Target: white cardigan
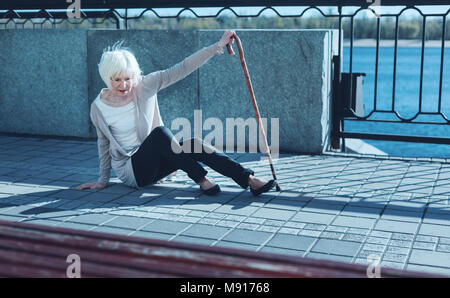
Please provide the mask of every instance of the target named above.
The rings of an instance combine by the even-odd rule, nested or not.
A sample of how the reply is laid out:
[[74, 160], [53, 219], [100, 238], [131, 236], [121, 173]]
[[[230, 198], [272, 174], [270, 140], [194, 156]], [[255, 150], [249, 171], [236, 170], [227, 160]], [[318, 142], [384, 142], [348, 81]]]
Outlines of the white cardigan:
[[[143, 77], [142, 81], [132, 88], [134, 95], [134, 99], [136, 115], [136, 132], [138, 140], [141, 144], [155, 127], [164, 125], [161, 117], [157, 100], [157, 92], [184, 78], [202, 65], [216, 54], [223, 54], [222, 49], [217, 42], [207, 47], [205, 47], [186, 58], [182, 61], [167, 69], [153, 72]], [[138, 149], [138, 147], [131, 151], [125, 150], [120, 144], [109, 128], [100, 104], [100, 93], [91, 105], [90, 117], [96, 129], [98, 140], [99, 163], [100, 165], [99, 182], [106, 184], [109, 182], [111, 166], [115, 171], [118, 178], [127, 185], [133, 187], [138, 188], [134, 175], [131, 162], [131, 157]]]

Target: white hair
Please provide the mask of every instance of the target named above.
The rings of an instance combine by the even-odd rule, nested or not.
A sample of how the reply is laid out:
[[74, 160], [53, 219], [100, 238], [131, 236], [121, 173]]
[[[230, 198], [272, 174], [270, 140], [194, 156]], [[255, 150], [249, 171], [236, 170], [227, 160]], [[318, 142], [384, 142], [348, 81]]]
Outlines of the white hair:
[[111, 84], [111, 78], [117, 75], [122, 74], [130, 76], [134, 78], [132, 80], [133, 86], [137, 85], [142, 79], [142, 72], [136, 59], [134, 55], [130, 49], [122, 46], [123, 41], [117, 41], [112, 47], [108, 47], [104, 49], [100, 61], [98, 65], [100, 75], [102, 79], [105, 83], [109, 89], [112, 89]]

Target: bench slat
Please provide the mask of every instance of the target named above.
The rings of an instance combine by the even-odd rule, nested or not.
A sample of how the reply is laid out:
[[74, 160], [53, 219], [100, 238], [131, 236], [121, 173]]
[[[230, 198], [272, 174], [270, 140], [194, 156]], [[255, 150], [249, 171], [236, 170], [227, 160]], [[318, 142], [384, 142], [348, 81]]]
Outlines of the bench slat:
[[[0, 220], [0, 276], [53, 277], [65, 277], [67, 268], [71, 264], [66, 262], [67, 256], [74, 253], [81, 257], [81, 277], [226, 277], [230, 278], [243, 277], [366, 277], [366, 266], [325, 260], [321, 260], [219, 247], [213, 247], [169, 241], [77, 230], [24, 223], [4, 221]], [[382, 277], [431, 277], [436, 275], [382, 268]]]

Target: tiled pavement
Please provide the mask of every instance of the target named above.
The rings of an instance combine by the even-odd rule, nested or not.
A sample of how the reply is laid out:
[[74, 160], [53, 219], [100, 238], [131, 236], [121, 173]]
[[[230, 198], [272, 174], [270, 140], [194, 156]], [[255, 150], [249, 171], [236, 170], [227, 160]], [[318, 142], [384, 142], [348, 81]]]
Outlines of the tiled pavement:
[[[372, 254], [380, 256], [382, 266], [450, 275], [450, 164], [448, 160], [407, 160], [391, 158], [360, 158], [352, 156], [328, 155], [315, 156], [282, 154], [274, 163], [282, 192], [273, 191], [256, 198], [247, 190], [241, 189], [231, 180], [209, 169], [209, 176], [219, 183], [223, 191], [219, 197], [202, 196], [197, 185], [188, 179], [185, 173], [179, 171], [177, 181], [158, 184], [138, 190], [123, 185], [114, 177], [109, 187], [100, 191], [78, 191], [73, 188], [84, 182], [95, 181], [98, 170], [96, 142], [10, 136], [2, 135], [0, 139], [0, 219], [104, 232], [202, 244], [210, 246], [221, 246], [364, 264], [369, 264], [367, 257]], [[240, 162], [253, 169], [258, 176], [270, 179], [271, 173], [267, 162], [261, 159], [259, 154], [236, 154], [229, 154]]]

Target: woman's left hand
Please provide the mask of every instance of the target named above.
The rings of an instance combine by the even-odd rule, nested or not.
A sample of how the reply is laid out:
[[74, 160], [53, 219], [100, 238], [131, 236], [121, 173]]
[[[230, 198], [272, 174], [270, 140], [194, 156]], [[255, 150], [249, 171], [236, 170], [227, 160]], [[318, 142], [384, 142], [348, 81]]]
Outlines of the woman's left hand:
[[235, 35], [235, 31], [229, 30], [225, 32], [221, 38], [218, 43], [222, 53], [223, 53], [223, 47], [228, 44], [232, 45], [234, 42], [234, 38], [231, 38]]

